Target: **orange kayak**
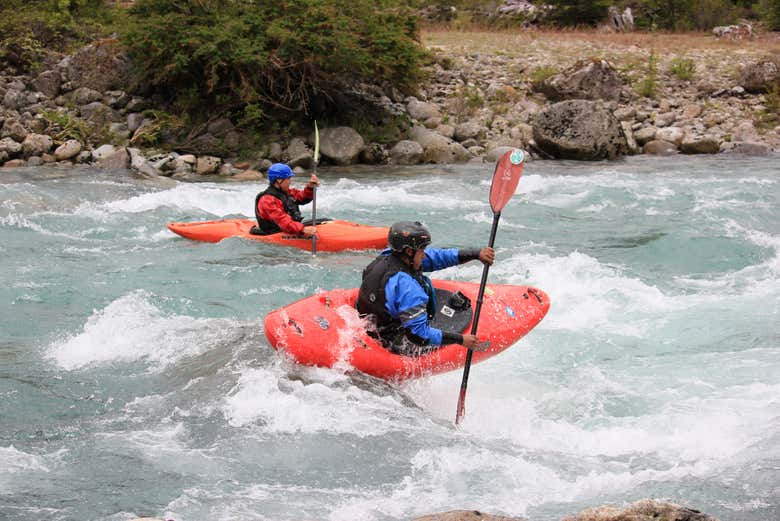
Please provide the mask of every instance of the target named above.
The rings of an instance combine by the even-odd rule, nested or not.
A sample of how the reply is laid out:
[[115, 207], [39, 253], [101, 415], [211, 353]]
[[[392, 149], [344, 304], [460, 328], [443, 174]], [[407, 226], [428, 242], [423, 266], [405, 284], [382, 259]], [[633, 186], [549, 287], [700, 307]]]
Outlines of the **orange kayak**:
[[[408, 356], [396, 354], [385, 348], [365, 331], [365, 321], [359, 317], [354, 305], [357, 297], [358, 288], [332, 290], [305, 298], [268, 314], [264, 322], [265, 335], [274, 348], [285, 353], [302, 365], [329, 367], [339, 364], [345, 364], [370, 375], [387, 380], [401, 380], [463, 368], [467, 351], [463, 346], [451, 344], [419, 356]], [[528, 286], [486, 285], [477, 335], [490, 343], [486, 350], [473, 352], [472, 363], [481, 362], [509, 348], [539, 323], [548, 311], [550, 304], [549, 297], [542, 291]], [[433, 324], [440, 327], [445, 323], [460, 323], [456, 330], [464, 332], [470, 331], [473, 312], [471, 308], [457, 311], [449, 306], [448, 296], [458, 291], [476, 305], [479, 283], [433, 280], [439, 308]]]
[[[269, 235], [254, 235], [249, 232], [257, 222], [249, 219], [226, 219], [213, 221], [174, 223], [168, 223], [167, 228], [181, 236], [193, 240], [209, 242], [217, 242], [230, 237], [238, 237], [266, 243], [292, 247], [311, 251], [312, 240], [282, 232]], [[374, 249], [382, 249], [386, 247], [389, 228], [364, 225], [342, 220], [330, 220], [317, 224], [317, 251], [332, 251]]]

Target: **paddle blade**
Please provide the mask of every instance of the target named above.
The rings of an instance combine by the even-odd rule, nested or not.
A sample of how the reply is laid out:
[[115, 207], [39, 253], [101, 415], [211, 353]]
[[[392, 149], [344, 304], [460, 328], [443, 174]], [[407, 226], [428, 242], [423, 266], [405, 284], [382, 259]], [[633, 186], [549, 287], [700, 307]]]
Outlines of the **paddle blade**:
[[315, 165], [319, 162], [319, 136], [317, 124], [316, 120], [314, 121], [315, 133], [315, 142], [314, 155], [313, 157]]
[[515, 191], [521, 176], [524, 164], [525, 156], [524, 152], [518, 148], [507, 152], [498, 160], [492, 181], [489, 200], [493, 213], [499, 213], [511, 198]]

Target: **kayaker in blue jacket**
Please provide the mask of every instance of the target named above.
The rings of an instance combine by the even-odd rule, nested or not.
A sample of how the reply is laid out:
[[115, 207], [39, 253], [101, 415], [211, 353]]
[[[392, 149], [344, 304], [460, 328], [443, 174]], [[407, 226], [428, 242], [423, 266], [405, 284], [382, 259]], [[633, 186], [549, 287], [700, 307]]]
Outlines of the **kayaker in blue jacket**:
[[430, 321], [436, 312], [434, 308], [435, 298], [431, 281], [422, 273], [443, 269], [473, 260], [479, 260], [487, 264], [493, 264], [495, 254], [493, 248], [471, 249], [450, 249], [426, 248], [431, 242], [430, 232], [420, 223], [404, 221], [392, 224], [388, 236], [388, 248], [365, 268], [357, 302], [357, 309], [361, 315], [375, 317], [377, 328], [376, 334], [387, 348], [400, 354], [411, 355], [422, 354], [447, 344], [460, 344], [470, 349], [478, 345], [477, 336], [458, 332], [443, 331], [430, 325]]

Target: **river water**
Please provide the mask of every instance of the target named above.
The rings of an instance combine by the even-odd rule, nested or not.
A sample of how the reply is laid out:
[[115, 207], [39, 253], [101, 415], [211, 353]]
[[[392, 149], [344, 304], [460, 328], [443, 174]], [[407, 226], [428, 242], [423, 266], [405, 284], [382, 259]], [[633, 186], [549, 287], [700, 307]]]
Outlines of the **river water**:
[[[550, 294], [551, 312], [528, 336], [500, 355], [471, 368], [465, 421], [459, 430], [453, 426], [461, 373], [455, 372], [392, 385], [341, 370], [297, 367], [270, 348], [263, 333], [262, 319], [269, 311], [321, 290], [356, 286], [372, 253], [310, 254], [236, 239], [213, 244], [190, 242], [167, 231], [166, 222], [250, 216], [259, 183], [183, 183], [164, 187], [121, 173], [79, 169], [0, 170], [0, 520], [125, 520], [135, 516], [155, 516], [178, 521], [255, 520], [397, 520], [458, 508], [550, 521], [605, 503], [620, 505], [647, 497], [675, 501], [730, 521], [780, 520], [780, 170], [777, 158], [679, 157], [661, 159], [642, 157], [607, 163], [530, 162], [501, 219], [490, 283], [535, 285]], [[492, 164], [403, 168], [322, 168], [317, 214], [379, 225], [416, 218], [429, 226], [437, 246], [486, 245], [493, 216], [487, 203]], [[472, 263], [438, 272], [435, 276], [479, 282], [481, 265]]]

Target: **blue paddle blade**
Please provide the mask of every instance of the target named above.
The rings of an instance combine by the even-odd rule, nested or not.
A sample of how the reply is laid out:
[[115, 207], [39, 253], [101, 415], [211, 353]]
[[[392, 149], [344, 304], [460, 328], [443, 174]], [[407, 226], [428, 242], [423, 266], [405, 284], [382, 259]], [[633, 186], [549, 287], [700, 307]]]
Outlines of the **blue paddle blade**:
[[493, 213], [499, 213], [511, 198], [514, 194], [522, 173], [524, 165], [525, 155], [523, 151], [519, 149], [514, 149], [505, 153], [497, 162], [492, 181], [489, 200]]

